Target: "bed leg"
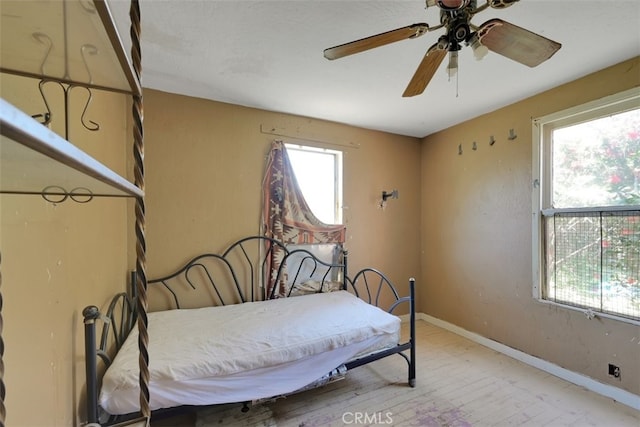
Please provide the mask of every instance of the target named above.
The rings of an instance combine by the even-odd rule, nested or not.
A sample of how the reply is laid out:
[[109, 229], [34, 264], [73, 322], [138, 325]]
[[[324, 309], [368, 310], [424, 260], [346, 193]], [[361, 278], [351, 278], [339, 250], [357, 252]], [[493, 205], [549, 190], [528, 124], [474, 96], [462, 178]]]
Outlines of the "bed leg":
[[415, 279], [411, 277], [409, 281], [410, 293], [410, 339], [411, 343], [410, 350], [409, 376], [408, 381], [410, 386], [415, 388], [416, 382], [416, 342], [415, 319]]
[[98, 423], [97, 385], [97, 359], [95, 322], [100, 316], [99, 309], [95, 306], [88, 306], [83, 310], [85, 333], [85, 359], [86, 377], [87, 399], [87, 411], [88, 423]]
[[241, 408], [241, 412], [245, 413], [249, 411], [250, 409], [248, 405], [248, 402], [243, 402], [243, 407]]

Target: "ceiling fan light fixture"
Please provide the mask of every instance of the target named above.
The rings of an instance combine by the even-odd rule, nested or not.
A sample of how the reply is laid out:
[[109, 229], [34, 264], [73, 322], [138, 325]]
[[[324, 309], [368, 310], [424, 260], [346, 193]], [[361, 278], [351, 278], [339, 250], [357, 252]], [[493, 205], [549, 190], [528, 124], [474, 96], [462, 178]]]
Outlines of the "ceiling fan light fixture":
[[449, 42], [447, 37], [443, 35], [438, 40], [436, 44], [437, 49], [444, 50], [449, 50]]
[[473, 33], [469, 39], [467, 43], [472, 48], [475, 59], [479, 61], [483, 59], [488, 53], [489, 49], [481, 43], [477, 33]]
[[458, 66], [458, 51], [456, 50], [453, 50], [449, 51], [449, 62], [447, 66], [447, 71], [448, 75], [450, 78], [456, 75], [457, 74]]

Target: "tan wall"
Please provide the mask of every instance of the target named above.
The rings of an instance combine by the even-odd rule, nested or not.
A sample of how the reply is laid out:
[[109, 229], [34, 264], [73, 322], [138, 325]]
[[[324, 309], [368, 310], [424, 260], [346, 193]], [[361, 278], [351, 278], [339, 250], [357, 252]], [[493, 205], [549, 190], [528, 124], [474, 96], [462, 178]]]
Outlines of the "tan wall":
[[[219, 252], [239, 238], [259, 233], [262, 182], [267, 154], [274, 139], [292, 140], [267, 133], [273, 130], [307, 140], [308, 144], [338, 149], [344, 151], [344, 220], [347, 226], [346, 247], [349, 251], [350, 272], [368, 266], [375, 266], [388, 273], [395, 282], [406, 284], [410, 276], [419, 276], [419, 199], [415, 196], [420, 193], [420, 140], [321, 121], [148, 90], [145, 94], [146, 183], [148, 254], [148, 276], [152, 277], [167, 274], [195, 255], [208, 251]], [[385, 210], [378, 208], [382, 190], [390, 190], [399, 189], [399, 200], [389, 200]], [[311, 141], [330, 141], [332, 145]]]
[[[133, 264], [127, 253], [128, 213], [130, 206], [126, 199], [97, 198], [87, 204], [78, 204], [69, 200], [54, 205], [35, 195], [0, 195], [0, 239], [4, 328], [3, 332], [6, 393], [6, 426], [63, 426], [78, 425], [80, 419], [86, 420], [84, 406], [84, 353], [82, 311], [85, 306], [94, 304], [103, 308], [113, 294], [124, 289], [127, 272]], [[128, 112], [125, 96], [97, 92], [88, 116], [100, 124], [100, 132], [90, 134], [77, 125], [79, 114], [77, 102], [84, 102], [84, 91], [72, 92], [72, 138], [92, 155], [122, 173], [125, 169], [129, 143], [125, 155], [126, 119]], [[0, 96], [32, 115], [44, 109], [35, 80], [2, 75]], [[53, 128], [62, 134], [64, 121], [60, 103], [62, 90], [51, 85], [47, 90], [54, 108]]]
[[[420, 307], [428, 314], [563, 367], [640, 395], [640, 327], [631, 324], [604, 318], [590, 320], [581, 312], [538, 302], [532, 298], [532, 140], [531, 119], [596, 99], [640, 85], [640, 60], [637, 58], [618, 65], [427, 137], [422, 144], [422, 245], [423, 291], [420, 295]], [[621, 366], [621, 381], [608, 377], [608, 362]], [[515, 130], [518, 138], [510, 142], [507, 138], [510, 128]], [[488, 141], [492, 134], [497, 142], [490, 147]], [[472, 141], [479, 143], [477, 151], [472, 150]], [[458, 145], [463, 144], [463, 155], [458, 154]]]

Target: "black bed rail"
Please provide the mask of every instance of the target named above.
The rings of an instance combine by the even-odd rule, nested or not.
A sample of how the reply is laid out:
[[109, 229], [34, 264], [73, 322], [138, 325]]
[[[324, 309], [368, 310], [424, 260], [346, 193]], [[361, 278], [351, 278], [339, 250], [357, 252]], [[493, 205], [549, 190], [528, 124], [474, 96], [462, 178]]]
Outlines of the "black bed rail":
[[89, 424], [98, 422], [98, 390], [97, 367], [96, 331], [95, 322], [100, 316], [98, 308], [94, 306], [90, 306], [83, 309], [85, 336], [85, 359], [87, 399], [87, 415]]
[[[415, 278], [409, 278], [409, 295], [401, 297], [391, 281], [381, 271], [371, 268], [366, 268], [361, 270], [351, 279], [346, 280], [354, 294], [370, 304], [380, 307], [385, 292], [391, 296], [392, 301], [387, 310], [389, 313], [393, 313], [401, 304], [409, 303], [409, 340], [403, 343], [399, 343], [396, 347], [351, 361], [346, 364], [348, 370], [397, 353], [408, 363], [408, 382], [411, 387], [415, 387], [416, 379], [416, 341], [415, 318]], [[404, 352], [409, 349], [408, 357]]]
[[[112, 362], [111, 354], [117, 354], [129, 334], [135, 325], [136, 319], [136, 307], [131, 297], [125, 293], [118, 293], [111, 301], [104, 315], [96, 306], [88, 306], [83, 310], [85, 339], [85, 360], [87, 391], [87, 411], [88, 423], [96, 423], [108, 421], [111, 417], [106, 420], [100, 416], [98, 404], [98, 370], [97, 363], [99, 358], [107, 368]], [[97, 322], [102, 323], [99, 346], [97, 342]]]

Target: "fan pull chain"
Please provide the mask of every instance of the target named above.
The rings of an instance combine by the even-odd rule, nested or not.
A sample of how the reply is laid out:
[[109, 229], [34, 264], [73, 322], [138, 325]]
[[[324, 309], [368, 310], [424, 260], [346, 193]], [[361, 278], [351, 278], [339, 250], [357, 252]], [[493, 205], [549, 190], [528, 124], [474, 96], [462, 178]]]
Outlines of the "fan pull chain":
[[[458, 98], [459, 96], [459, 69], [455, 74], [455, 97]], [[449, 75], [448, 82], [452, 81], [451, 80], [451, 75]]]
[[[458, 67], [456, 74], [455, 73], [456, 83], [456, 98], [460, 97], [459, 96], [459, 80], [460, 70]], [[456, 60], [456, 66], [458, 65]]]

